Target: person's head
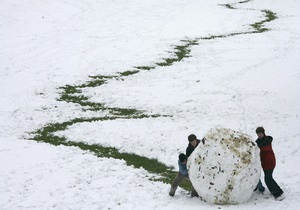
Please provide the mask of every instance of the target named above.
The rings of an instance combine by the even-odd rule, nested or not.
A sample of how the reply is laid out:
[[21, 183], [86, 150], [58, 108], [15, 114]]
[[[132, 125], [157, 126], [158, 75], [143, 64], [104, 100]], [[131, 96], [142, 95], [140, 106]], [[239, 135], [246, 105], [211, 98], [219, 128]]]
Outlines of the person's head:
[[258, 138], [262, 139], [265, 135], [265, 129], [262, 127], [257, 127], [256, 129], [256, 133], [258, 137]]
[[186, 163], [187, 159], [187, 156], [185, 154], [181, 153], [179, 156], [179, 158], [180, 162], [185, 163]]
[[188, 136], [188, 138], [189, 144], [190, 144], [194, 147], [196, 147], [198, 143], [196, 135], [192, 134]]

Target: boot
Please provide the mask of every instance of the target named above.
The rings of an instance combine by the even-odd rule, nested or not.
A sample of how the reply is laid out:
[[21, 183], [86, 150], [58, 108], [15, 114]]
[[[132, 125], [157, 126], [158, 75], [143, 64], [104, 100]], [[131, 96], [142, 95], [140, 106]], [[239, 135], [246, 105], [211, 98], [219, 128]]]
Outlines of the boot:
[[176, 189], [175, 189], [171, 187], [170, 192], [169, 190], [169, 195], [172, 196], [174, 196]]

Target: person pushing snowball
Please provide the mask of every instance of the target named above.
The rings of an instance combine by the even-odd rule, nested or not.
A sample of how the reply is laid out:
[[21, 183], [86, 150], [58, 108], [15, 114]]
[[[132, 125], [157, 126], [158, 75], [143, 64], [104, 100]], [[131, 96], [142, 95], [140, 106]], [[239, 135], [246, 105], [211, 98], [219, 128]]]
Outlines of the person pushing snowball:
[[[178, 162], [179, 170], [171, 186], [169, 193], [170, 196], [174, 196], [176, 190], [179, 185], [184, 179], [188, 179], [188, 171], [186, 166], [187, 160], [187, 156], [185, 154], [181, 153], [178, 158], [179, 158]], [[198, 194], [192, 186], [191, 198], [192, 197], [198, 196]]]
[[263, 169], [265, 178], [265, 182], [270, 192], [274, 197], [277, 200], [284, 200], [283, 191], [277, 183], [273, 178], [273, 172], [276, 164], [276, 160], [275, 155], [272, 148], [272, 144], [273, 138], [270, 136], [266, 136], [265, 133], [265, 129], [262, 127], [257, 127], [256, 132], [258, 138], [256, 141], [258, 148], [259, 146], [260, 152], [261, 164]]

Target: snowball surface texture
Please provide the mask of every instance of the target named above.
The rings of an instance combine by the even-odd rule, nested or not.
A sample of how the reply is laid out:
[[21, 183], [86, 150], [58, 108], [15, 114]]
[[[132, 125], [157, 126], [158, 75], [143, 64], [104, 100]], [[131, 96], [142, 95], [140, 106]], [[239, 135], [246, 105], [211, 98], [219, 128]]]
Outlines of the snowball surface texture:
[[209, 203], [216, 204], [239, 204], [247, 202], [250, 198], [260, 178], [261, 167], [260, 163], [259, 150], [250, 136], [230, 129], [222, 128], [212, 128], [205, 136], [206, 140], [204, 145], [202, 140], [188, 159], [188, 167], [190, 179], [195, 189], [203, 200]]

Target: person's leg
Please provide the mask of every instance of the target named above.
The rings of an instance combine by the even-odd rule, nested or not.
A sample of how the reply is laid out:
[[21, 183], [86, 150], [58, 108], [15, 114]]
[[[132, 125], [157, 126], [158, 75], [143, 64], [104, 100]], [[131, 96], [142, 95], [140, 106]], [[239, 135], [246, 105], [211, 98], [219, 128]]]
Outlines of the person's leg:
[[171, 188], [169, 194], [170, 196], [174, 196], [176, 190], [179, 185], [186, 176], [185, 176], [179, 172], [178, 172], [171, 186]]
[[271, 194], [275, 197], [277, 197], [283, 194], [283, 191], [282, 190], [273, 178], [272, 173], [273, 175], [273, 170], [266, 170], [264, 171], [265, 175], [265, 182]]
[[264, 172], [265, 178], [264, 176], [265, 182], [271, 194], [273, 195], [274, 189], [275, 191], [272, 180], [273, 179], [272, 176], [273, 170], [264, 170]]
[[[191, 192], [191, 197], [198, 197], [199, 195], [198, 195], [197, 191], [194, 189], [193, 185], [192, 185], [192, 192]], [[191, 183], [192, 184], [192, 183]]]
[[272, 183], [274, 190], [272, 195], [276, 198], [277, 197], [281, 196], [283, 193], [283, 191], [274, 179], [272, 176]]
[[265, 188], [262, 184], [261, 180], [259, 178], [259, 181], [256, 188], [262, 193], [265, 191]]

